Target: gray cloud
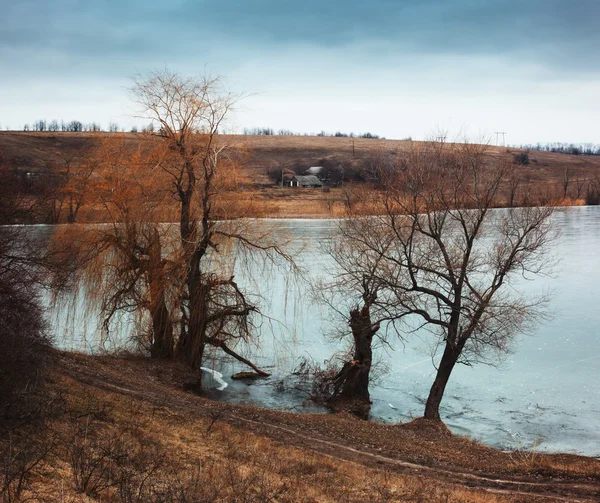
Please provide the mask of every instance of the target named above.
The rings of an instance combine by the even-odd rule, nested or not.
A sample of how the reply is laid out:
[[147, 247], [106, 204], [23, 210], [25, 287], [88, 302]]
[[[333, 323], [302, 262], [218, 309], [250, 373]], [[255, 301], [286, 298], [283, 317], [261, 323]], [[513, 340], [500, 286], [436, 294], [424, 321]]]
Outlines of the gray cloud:
[[[106, 0], [91, 3], [79, 0], [59, 0], [52, 2], [37, 0], [20, 0], [4, 7], [5, 14], [0, 20], [0, 63], [11, 63], [14, 69], [37, 71], [42, 68], [68, 72], [75, 65], [83, 65], [82, 70], [118, 73], [134, 65], [160, 66], [174, 59], [196, 58], [205, 61], [227, 46], [237, 46], [240, 59], [249, 48], [265, 51], [277, 51], [296, 44], [309, 44], [316, 48], [334, 48], [364, 42], [376, 42], [389, 51], [408, 52], [412, 54], [495, 55], [538, 63], [556, 70], [595, 70], [600, 61], [600, 35], [596, 24], [600, 16], [600, 4], [595, 0], [431, 0], [427, 1], [379, 0], [363, 1], [289, 0], [233, 0], [218, 2], [187, 0], [167, 3], [135, 0], [127, 2]], [[372, 54], [373, 65], [377, 63], [378, 55]]]
[[182, 20], [183, 25], [191, 28], [225, 33], [238, 39], [275, 48], [296, 43], [310, 43], [322, 47], [341, 46], [366, 40], [384, 42], [392, 50], [410, 50], [416, 53], [489, 54], [510, 55], [534, 60], [552, 67], [589, 68], [600, 61], [600, 35], [596, 25], [600, 17], [600, 4], [595, 0], [441, 0], [415, 1], [398, 0], [344, 1], [306, 0], [302, 1], [276, 0], [234, 0], [218, 4], [189, 0], [179, 8], [181, 14], [188, 13]]
[[183, 72], [201, 72], [208, 62], [208, 72], [227, 75], [237, 84], [261, 95], [249, 102], [250, 113], [239, 115], [243, 125], [269, 124], [298, 130], [364, 128], [389, 136], [417, 135], [438, 124], [468, 125], [485, 131], [510, 130], [514, 141], [533, 142], [544, 138], [581, 141], [595, 135], [594, 117], [598, 115], [597, 85], [600, 80], [600, 3], [596, 0], [294, 0], [94, 0], [21, 0], [4, 2], [0, 19], [0, 107], [2, 124], [20, 124], [43, 117], [75, 117], [86, 120], [130, 122], [126, 89], [133, 74], [166, 65]]

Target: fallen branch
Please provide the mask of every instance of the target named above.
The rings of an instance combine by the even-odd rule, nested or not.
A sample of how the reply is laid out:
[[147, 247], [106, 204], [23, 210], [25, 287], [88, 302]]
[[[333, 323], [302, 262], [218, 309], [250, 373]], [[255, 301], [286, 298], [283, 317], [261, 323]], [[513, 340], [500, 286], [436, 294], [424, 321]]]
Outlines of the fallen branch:
[[237, 353], [227, 346], [223, 341], [211, 339], [210, 344], [214, 346], [220, 348], [226, 353], [235, 358], [239, 361], [245, 364], [254, 370], [258, 374], [262, 376], [267, 377], [272, 374], [260, 369], [253, 363]]

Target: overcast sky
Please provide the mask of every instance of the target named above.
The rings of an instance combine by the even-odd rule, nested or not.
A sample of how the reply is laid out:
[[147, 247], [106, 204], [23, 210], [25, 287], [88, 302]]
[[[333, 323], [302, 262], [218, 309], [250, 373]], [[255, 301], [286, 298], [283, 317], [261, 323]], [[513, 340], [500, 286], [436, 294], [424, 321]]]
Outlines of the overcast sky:
[[231, 89], [249, 94], [229, 127], [236, 131], [259, 125], [305, 132], [332, 131], [374, 132], [389, 138], [424, 138], [443, 129], [450, 137], [489, 138], [495, 143], [494, 131], [507, 131], [506, 141], [511, 144], [553, 141], [600, 143], [600, 0], [335, 0], [172, 0], [159, 2], [152, 0], [0, 0], [0, 128], [17, 128], [41, 118], [100, 122], [105, 128], [111, 120], [129, 128], [135, 122], [128, 89], [133, 75], [167, 67], [185, 74], [222, 74]]

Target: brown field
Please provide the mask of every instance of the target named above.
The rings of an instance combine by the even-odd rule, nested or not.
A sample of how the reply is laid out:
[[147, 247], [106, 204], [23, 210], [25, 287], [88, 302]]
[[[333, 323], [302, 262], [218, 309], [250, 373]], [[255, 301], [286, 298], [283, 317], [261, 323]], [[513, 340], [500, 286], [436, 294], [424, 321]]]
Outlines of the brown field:
[[[489, 503], [502, 502], [595, 501], [600, 491], [600, 460], [569, 455], [546, 455], [533, 452], [501, 452], [452, 434], [442, 426], [419, 422], [391, 426], [365, 422], [347, 415], [301, 415], [217, 402], [182, 391], [182, 384], [196, 377], [190, 371], [175, 364], [132, 358], [94, 357], [60, 352], [47, 397], [64, 402], [67, 412], [52, 421], [50, 427], [56, 446], [52, 458], [36, 468], [31, 490], [35, 501], [75, 502], [98, 501], [167, 501], [149, 498], [152, 492], [176, 487], [179, 497], [168, 501], [273, 502], [392, 502]], [[103, 456], [114, 460], [118, 453], [119, 484], [102, 489], [100, 474], [110, 466], [102, 463]], [[142, 493], [140, 499], [123, 499], [133, 489]], [[84, 478], [92, 466], [99, 466], [91, 480]]]
[[[222, 135], [224, 140], [242, 147], [248, 153], [244, 165], [247, 182], [242, 187], [240, 197], [252, 202], [256, 210], [254, 215], [274, 217], [322, 218], [337, 216], [342, 198], [341, 189], [333, 189], [329, 192], [317, 189], [281, 188], [274, 185], [267, 175], [267, 170], [274, 167], [284, 168], [298, 162], [318, 166], [322, 159], [332, 158], [344, 162], [359, 164], [368, 158], [382, 152], [403, 152], [419, 143], [400, 140], [353, 139], [349, 138], [294, 136], [262, 136]], [[90, 146], [97, 135], [106, 133], [72, 133], [0, 132], [0, 149], [6, 161], [22, 170], [41, 172], [60, 165], [66, 158], [75, 156]], [[565, 154], [531, 151], [529, 155], [530, 164], [520, 167], [527, 185], [554, 201], [562, 197], [562, 186], [565, 170], [569, 170], [573, 177], [570, 190], [570, 199], [575, 200], [575, 176], [585, 181], [600, 178], [600, 156], [569, 155]], [[514, 155], [523, 151], [519, 149], [490, 146], [489, 151], [491, 155], [512, 160]], [[138, 135], [130, 133], [112, 133], [124, 136], [133, 143]]]

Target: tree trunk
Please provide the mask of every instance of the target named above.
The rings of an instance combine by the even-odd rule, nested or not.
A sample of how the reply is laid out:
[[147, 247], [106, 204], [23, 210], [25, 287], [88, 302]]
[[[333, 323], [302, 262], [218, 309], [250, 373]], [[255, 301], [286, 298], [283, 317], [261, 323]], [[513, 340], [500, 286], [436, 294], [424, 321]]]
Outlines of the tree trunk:
[[461, 351], [454, 349], [447, 343], [437, 371], [436, 377], [430, 391], [426, 404], [424, 418], [441, 421], [439, 412], [439, 408], [447, 383]]
[[199, 261], [194, 257], [191, 261], [191, 267], [187, 277], [189, 318], [185, 333], [181, 335], [178, 346], [178, 353], [192, 368], [197, 369], [202, 366], [203, 354], [206, 343], [206, 322], [208, 305], [202, 275], [199, 270]]
[[[192, 368], [197, 369], [202, 366], [203, 354], [206, 343], [206, 331], [207, 303], [201, 270], [201, 262], [203, 254], [197, 241], [197, 223], [192, 217], [192, 200], [196, 190], [196, 179], [192, 162], [189, 157], [186, 145], [182, 144], [179, 147], [181, 157], [186, 160], [184, 171], [187, 179], [184, 186], [178, 188], [180, 200], [180, 234], [182, 247], [188, 270], [186, 279], [188, 316], [187, 325], [181, 334], [177, 346], [177, 354], [187, 362]], [[186, 310], [181, 306], [182, 314]], [[207, 219], [207, 214], [202, 217]]]
[[72, 224], [76, 222], [76, 220], [80, 205], [80, 203], [73, 199], [72, 195], [69, 199], [69, 209], [67, 217], [67, 223], [68, 223]]
[[150, 308], [152, 320], [152, 327], [153, 331], [151, 345], [151, 356], [154, 358], [172, 358], [174, 349], [173, 326], [170, 312], [167, 307], [165, 296], [165, 289], [164, 266], [162, 258], [162, 247], [160, 241], [160, 237], [157, 229], [155, 229], [149, 247], [149, 272], [150, 294]]
[[379, 328], [379, 324], [372, 325], [370, 314], [370, 306], [366, 303], [360, 310], [356, 308], [350, 312], [350, 325], [354, 340], [354, 359], [350, 362], [346, 362], [341, 370], [335, 378], [335, 384], [333, 401], [359, 402], [368, 407], [370, 405], [369, 382], [372, 359], [372, 338]]
[[153, 337], [150, 350], [152, 358], [172, 358], [174, 348], [173, 327], [170, 313], [167, 308], [164, 296], [164, 294], [160, 285], [161, 290], [151, 295], [151, 310]]

